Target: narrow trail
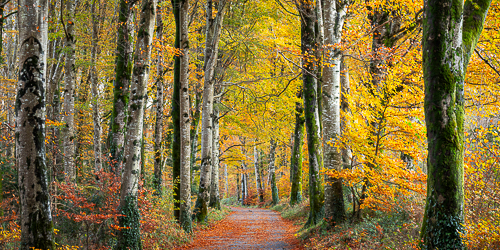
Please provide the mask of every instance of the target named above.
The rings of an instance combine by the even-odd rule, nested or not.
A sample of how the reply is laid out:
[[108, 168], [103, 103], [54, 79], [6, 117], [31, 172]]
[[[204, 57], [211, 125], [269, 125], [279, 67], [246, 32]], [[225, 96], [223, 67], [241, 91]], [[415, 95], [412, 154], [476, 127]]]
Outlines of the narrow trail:
[[205, 231], [199, 232], [194, 241], [184, 249], [274, 249], [301, 249], [299, 242], [293, 235], [297, 231], [297, 227], [292, 225], [292, 223], [284, 220], [280, 215], [273, 211], [265, 209], [251, 208], [231, 207], [232, 211], [228, 217], [211, 228]]

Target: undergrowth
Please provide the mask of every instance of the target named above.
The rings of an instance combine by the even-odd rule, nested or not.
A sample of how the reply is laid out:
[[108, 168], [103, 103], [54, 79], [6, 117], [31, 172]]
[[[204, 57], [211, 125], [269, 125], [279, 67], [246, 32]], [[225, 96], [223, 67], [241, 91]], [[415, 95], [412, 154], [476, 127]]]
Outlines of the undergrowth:
[[[291, 220], [296, 225], [303, 226], [296, 232], [295, 236], [301, 240], [307, 249], [416, 249], [416, 245], [419, 237], [420, 223], [419, 217], [415, 217], [405, 210], [401, 210], [389, 212], [375, 211], [367, 211], [365, 217], [361, 221], [356, 223], [349, 221], [334, 227], [330, 226], [326, 221], [317, 225], [305, 228], [304, 225], [307, 220], [309, 211], [309, 202], [306, 200], [294, 206], [290, 206], [287, 200], [283, 199], [279, 204], [271, 207], [270, 209], [279, 212], [284, 219]], [[412, 211], [412, 213], [421, 213], [421, 211]]]

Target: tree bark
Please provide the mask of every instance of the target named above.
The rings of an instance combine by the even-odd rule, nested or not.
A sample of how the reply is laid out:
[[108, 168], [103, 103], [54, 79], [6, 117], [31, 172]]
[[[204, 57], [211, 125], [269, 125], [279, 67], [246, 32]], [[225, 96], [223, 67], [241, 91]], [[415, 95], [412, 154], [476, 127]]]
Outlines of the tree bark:
[[224, 168], [225, 184], [225, 189], [224, 198], [228, 198], [229, 196], [228, 189], [229, 191], [228, 183], [228, 179], [227, 164], [224, 164]]
[[147, 94], [146, 90], [149, 76], [150, 67], [151, 47], [155, 21], [156, 7], [157, 3], [156, 0], [143, 0], [141, 11], [138, 34], [136, 44], [134, 59], [134, 66], [130, 95], [131, 98], [128, 107], [129, 113], [127, 125], [128, 127], [126, 136], [127, 140], [124, 149], [124, 170], [121, 187], [120, 210], [123, 217], [120, 217], [120, 226], [124, 228], [119, 231], [117, 245], [116, 249], [142, 249], [140, 230], [140, 213], [137, 205], [138, 199], [138, 192], [141, 169], [140, 158], [142, 134], [144, 118], [144, 108], [147, 98]]
[[[350, 92], [349, 72], [347, 64], [343, 56], [341, 59], [341, 69], [340, 67], [341, 73], [341, 110], [345, 113], [350, 112], [349, 104], [347, 96]], [[346, 145], [341, 148], [342, 156], [343, 168], [351, 168], [352, 153], [348, 145]], [[344, 117], [341, 117], [341, 133], [344, 134], [349, 126], [349, 120]]]
[[66, 5], [67, 13], [64, 24], [66, 37], [65, 46], [66, 53], [65, 62], [65, 73], [64, 80], [65, 84], [64, 91], [64, 105], [63, 107], [64, 111], [63, 120], [65, 124], [63, 130], [64, 169], [66, 179], [71, 182], [75, 182], [76, 178], [75, 153], [75, 146], [74, 139], [76, 139], [74, 124], [74, 118], [75, 84], [76, 78], [75, 57], [74, 18], [77, 1], [67, 0]]
[[97, 16], [96, 9], [96, 0], [92, 4], [92, 15], [93, 31], [92, 35], [91, 68], [91, 82], [92, 102], [93, 114], [94, 144], [93, 146], [94, 150], [94, 171], [97, 173], [102, 170], [101, 151], [101, 138], [102, 130], [100, 122], [99, 106], [98, 79], [98, 73], [96, 65], [96, 61], [98, 46], [99, 36], [98, 38], [99, 33], [100, 17]]
[[191, 206], [190, 161], [191, 152], [190, 151], [190, 130], [191, 126], [190, 113], [189, 90], [188, 74], [189, 66], [189, 50], [188, 31], [189, 19], [188, 21], [189, 7], [188, 0], [181, 0], [179, 3], [180, 38], [180, 46], [181, 52], [180, 61], [180, 104], [181, 122], [180, 126], [181, 150], [180, 154], [181, 158], [180, 171], [180, 223], [182, 228], [188, 233], [192, 232]]
[[[324, 47], [325, 55], [322, 78], [323, 82], [322, 94], [323, 96], [323, 116], [322, 116], [324, 139], [324, 163], [325, 168], [331, 171], [342, 171], [342, 157], [340, 149], [335, 145], [340, 140], [341, 132], [340, 113], [341, 77], [340, 70], [342, 53], [339, 47], [342, 40], [342, 31], [346, 15], [347, 5], [346, 1], [323, 0], [324, 6], [324, 10], [325, 42]], [[338, 178], [333, 178], [326, 174], [325, 179], [325, 218], [335, 224], [341, 223], [345, 217], [345, 209], [343, 195], [342, 179]]]
[[[181, 148], [180, 139], [181, 130], [180, 126], [181, 122], [180, 103], [180, 71], [181, 59], [179, 54], [174, 55], [174, 74], [173, 85], [172, 104], [171, 102], [172, 110], [171, 112], [172, 118], [173, 133], [172, 138], [172, 178], [173, 182], [174, 216], [180, 223], [180, 175], [181, 161], [180, 154]], [[181, 29], [180, 10], [181, 0], [172, 0], [173, 12], [176, 26], [175, 41], [174, 47], [180, 51]]]
[[[297, 102], [295, 112], [295, 125], [294, 134], [293, 138], [294, 142], [292, 150], [291, 169], [291, 186], [290, 203], [292, 206], [301, 202], [303, 197], [302, 196], [302, 168], [303, 154], [302, 150], [303, 146], [304, 128], [305, 118], [304, 119], [303, 102]], [[302, 90], [297, 95], [298, 98], [302, 99]]]
[[45, 112], [46, 64], [48, 34], [48, 1], [19, 0], [18, 4], [19, 32], [19, 77], [15, 107], [16, 119], [15, 139], [16, 143], [16, 163], [18, 167], [18, 179], [20, 195], [20, 210], [21, 240], [20, 249], [27, 250], [32, 248], [43, 249], [55, 249], [50, 203], [50, 194], [48, 190], [46, 161], [45, 157]]
[[[212, 165], [213, 163], [212, 170], [210, 200], [209, 206], [216, 209], [221, 210], [220, 202], [219, 181], [219, 135], [219, 108], [214, 106], [213, 115], [213, 144]], [[218, 99], [217, 102], [221, 102]]]
[[201, 84], [197, 84], [195, 92], [195, 96], [194, 109], [195, 111], [193, 115], [191, 127], [191, 181], [191, 193], [197, 193], [196, 189], [198, 183], [196, 183], [195, 173], [199, 170], [199, 166], [196, 166], [196, 159], [198, 151], [199, 124], [201, 116], [201, 102], [202, 97]]
[[218, 47], [222, 25], [226, 7], [228, 4], [228, 0], [219, 0], [216, 6], [217, 14], [213, 13], [214, 3], [212, 0], [207, 1], [206, 15], [207, 19], [206, 28], [206, 37], [204, 65], [205, 76], [204, 83], [202, 115], [201, 146], [201, 157], [200, 178], [199, 193], [197, 198], [194, 212], [198, 221], [206, 221], [208, 212], [208, 208], [210, 197], [210, 193], [212, 165], [212, 153], [213, 133], [212, 129], [213, 123], [213, 107], [214, 85], [215, 81], [214, 76], [214, 71], [218, 56]]
[[256, 189], [258, 194], [259, 200], [260, 203], [264, 202], [263, 192], [262, 183], [262, 179], [260, 175], [259, 164], [259, 151], [258, 151], [256, 146], [254, 146], [254, 157], [255, 171], [256, 185]]
[[[155, 129], [154, 152], [154, 177], [153, 184], [154, 190], [156, 190], [155, 194], [159, 196], [163, 195], [162, 163], [162, 146], [163, 124], [163, 101], [164, 97], [163, 92], [163, 56], [161, 52], [157, 56], [157, 72], [156, 91], [157, 89], [156, 98], [156, 108]], [[158, 10], [156, 18], [156, 39], [158, 39], [159, 43], [162, 44], [163, 30], [163, 24], [162, 19], [161, 12], [162, 11]]]
[[297, 6], [301, 16], [301, 44], [302, 62], [303, 68], [302, 72], [303, 76], [303, 91], [305, 122], [307, 137], [309, 160], [309, 190], [310, 210], [308, 220], [306, 224], [308, 226], [317, 224], [323, 220], [324, 214], [324, 190], [321, 176], [319, 172], [323, 165], [321, 135], [321, 122], [319, 102], [321, 97], [320, 95], [321, 91], [318, 86], [317, 79], [317, 74], [319, 69], [317, 64], [319, 60], [317, 52], [316, 27], [317, 18], [315, 14], [314, 6], [311, 2], [301, 1]]
[[111, 116], [110, 137], [110, 147], [111, 159], [110, 159], [112, 171], [118, 174], [122, 164], [124, 141], [126, 129], [127, 108], [129, 97], [129, 89], [133, 65], [133, 35], [134, 31], [133, 16], [133, 7], [138, 0], [120, 0], [119, 8], [118, 27], [118, 36], [117, 40], [115, 77], [113, 93], [114, 97], [113, 104], [113, 108]]
[[245, 205], [245, 203], [248, 197], [247, 184], [247, 180], [245, 170], [246, 172], [246, 167], [244, 162], [242, 162], [242, 166], [243, 172], [241, 175], [241, 205]]
[[270, 178], [271, 182], [272, 200], [273, 205], [277, 205], [279, 202], [279, 195], [276, 180], [276, 176], [275, 172], [276, 168], [275, 163], [276, 153], [276, 145], [275, 141], [271, 138], [270, 144], [270, 148], [269, 161], [270, 159], [269, 166]]
[[247, 175], [246, 171], [247, 171], [246, 163], [247, 153], [246, 148], [245, 146], [246, 142], [245, 138], [240, 136], [239, 140], [243, 145], [241, 148], [244, 159], [241, 162], [242, 171], [241, 174], [241, 190], [240, 188], [241, 194], [241, 205], [244, 205], [248, 198], [248, 190], [247, 179]]
[[463, 129], [464, 117], [464, 84], [465, 72], [472, 53], [480, 36], [491, 0], [458, 1], [448, 1], [426, 0], [424, 4], [423, 49], [423, 65], [425, 89], [424, 107], [427, 131], [428, 151], [427, 167], [428, 171], [426, 204], [421, 233], [422, 249], [463, 249], [464, 245], [461, 238], [463, 218], [464, 197], [463, 184], [464, 172], [463, 145], [464, 133]]
[[[240, 181], [240, 177], [238, 173], [236, 175], [236, 180], [237, 196], [237, 200], [239, 203], [241, 195]], [[239, 170], [239, 167], [237, 167], [237, 170]]]

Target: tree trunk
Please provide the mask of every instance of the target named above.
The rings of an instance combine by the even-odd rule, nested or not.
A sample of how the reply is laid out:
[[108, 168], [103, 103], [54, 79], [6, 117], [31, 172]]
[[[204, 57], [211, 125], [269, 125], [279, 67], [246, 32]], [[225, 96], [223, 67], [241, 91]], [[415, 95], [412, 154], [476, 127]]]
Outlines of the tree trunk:
[[426, 0], [424, 10], [423, 47], [423, 66], [425, 89], [425, 95], [424, 106], [427, 130], [428, 152], [427, 167], [428, 171], [426, 204], [421, 233], [422, 249], [464, 249], [461, 235], [464, 231], [463, 226], [463, 212], [464, 202], [463, 180], [464, 166], [463, 157], [464, 133], [463, 129], [464, 117], [464, 84], [465, 72], [472, 53], [480, 36], [491, 0], [481, 0], [466, 1], [464, 6], [462, 1], [448, 1]]
[[[220, 203], [219, 180], [219, 135], [219, 109], [216, 107], [214, 107], [213, 115], [213, 144], [212, 165], [213, 163], [212, 170], [212, 175], [211, 180], [212, 178], [210, 197], [210, 207], [220, 210]], [[216, 102], [220, 102], [219, 100]]]
[[224, 198], [228, 198], [229, 197], [228, 188], [228, 179], [227, 164], [224, 164], [224, 168], [225, 184], [225, 189]]
[[[290, 205], [294, 205], [300, 203], [302, 200], [302, 167], [303, 155], [302, 150], [303, 146], [304, 126], [305, 121], [303, 107], [303, 102], [297, 102], [295, 112], [295, 127], [293, 139], [294, 141], [292, 152], [291, 167], [291, 184]], [[302, 90], [297, 94], [298, 98], [302, 98]]]
[[[238, 173], [236, 175], [236, 180], [237, 196], [237, 200], [239, 203], [241, 196], [240, 196], [241, 194], [240, 181], [240, 177]], [[239, 170], [238, 166], [237, 169], [238, 170]]]
[[[341, 110], [345, 113], [350, 112], [349, 104], [348, 101], [347, 96], [350, 92], [350, 87], [348, 67], [343, 56], [341, 59]], [[351, 149], [350, 151], [349, 145], [346, 145], [341, 148], [343, 168], [351, 168], [352, 154]], [[344, 117], [341, 117], [341, 133], [344, 134], [346, 130], [350, 125], [349, 120]]]
[[242, 162], [243, 173], [241, 175], [241, 205], [245, 205], [245, 203], [248, 197], [247, 184], [247, 180], [245, 171], [246, 169], [245, 164], [246, 163]]
[[204, 65], [205, 76], [204, 83], [202, 117], [201, 146], [201, 156], [200, 179], [199, 191], [194, 212], [198, 221], [206, 221], [207, 217], [210, 194], [212, 160], [211, 158], [212, 154], [213, 132], [212, 130], [213, 122], [212, 118], [213, 114], [214, 78], [214, 71], [218, 56], [218, 46], [222, 24], [228, 0], [219, 0], [216, 7], [217, 13], [213, 13], [213, 6], [215, 3], [211, 0], [207, 1], [206, 15], [207, 19], [206, 28], [206, 37]]
[[[156, 107], [155, 129], [154, 152], [154, 175], [153, 186], [154, 190], [156, 190], [155, 194], [159, 196], [163, 195], [162, 163], [162, 145], [163, 123], [163, 98], [164, 100], [163, 91], [163, 55], [160, 51], [157, 56], [157, 75], [156, 86], [157, 90], [156, 97], [156, 102], [155, 109]], [[162, 45], [163, 29], [163, 24], [162, 19], [161, 12], [158, 7], [156, 19], [156, 40], [157, 38]]]
[[264, 163], [265, 156], [264, 155], [264, 151], [261, 149], [259, 153], [259, 172], [260, 170], [259, 174], [261, 178], [261, 184], [263, 192], [263, 196], [265, 194], [266, 186], [270, 183], [268, 183], [264, 180], [266, 179], [264, 173], [264, 168], [265, 170]]
[[[145, 122], [143, 122], [143, 126], [141, 139], [141, 143], [140, 148], [141, 146], [140, 157], [140, 163], [141, 175], [143, 179], [145, 176], [145, 168], [147, 159], [146, 156], [146, 149], [145, 151], [146, 145], [145, 139], [146, 135], [147, 127], [148, 124]], [[143, 107], [144, 118], [142, 119], [147, 120], [148, 120], [148, 117], [146, 117], [147, 111], [148, 96], [147, 93], [144, 102], [145, 103]]]
[[74, 139], [76, 139], [74, 124], [74, 115], [75, 111], [74, 107], [75, 95], [75, 83], [76, 79], [75, 56], [74, 19], [77, 1], [66, 0], [66, 5], [67, 13], [64, 26], [65, 28], [66, 39], [65, 46], [66, 55], [65, 60], [65, 73], [64, 80], [65, 84], [64, 91], [64, 111], [63, 120], [65, 124], [63, 130], [64, 167], [65, 177], [69, 182], [75, 182], [76, 177], [75, 154], [75, 146]]
[[271, 138], [270, 145], [270, 149], [269, 160], [270, 158], [269, 167], [270, 177], [271, 183], [272, 197], [272, 201], [273, 205], [277, 205], [279, 202], [279, 196], [278, 189], [276, 183], [276, 179], [275, 168], [276, 170], [275, 161], [276, 155], [275, 153], [276, 149], [276, 145], [275, 141]]
[[195, 100], [194, 107], [195, 111], [193, 115], [191, 127], [191, 181], [191, 192], [196, 193], [197, 184], [195, 180], [195, 173], [199, 170], [199, 166], [196, 166], [196, 158], [198, 150], [199, 123], [201, 116], [201, 105], [202, 91], [200, 91], [201, 86], [198, 84], [195, 91]]
[[133, 7], [137, 1], [120, 0], [118, 23], [118, 35], [117, 40], [115, 77], [113, 93], [114, 97], [113, 104], [113, 110], [111, 116], [110, 137], [111, 168], [115, 173], [120, 174], [119, 170], [122, 164], [124, 139], [126, 128], [127, 108], [129, 97], [129, 88], [133, 65], [133, 43], [132, 45], [134, 28], [133, 19]]
[[189, 66], [189, 48], [188, 31], [189, 19], [188, 21], [189, 7], [188, 0], [180, 0], [179, 5], [180, 39], [180, 46], [181, 52], [180, 61], [180, 104], [181, 122], [180, 126], [181, 150], [180, 154], [181, 158], [180, 171], [180, 223], [183, 229], [188, 233], [192, 232], [191, 206], [190, 163], [190, 145], [190, 130], [191, 126], [190, 113], [189, 90], [188, 74]]
[[[331, 171], [342, 171], [342, 157], [340, 149], [335, 144], [339, 143], [341, 133], [340, 112], [341, 98], [341, 74], [340, 70], [342, 53], [339, 47], [342, 40], [342, 32], [344, 21], [346, 16], [347, 4], [343, 1], [327, 0], [323, 0], [324, 4], [325, 46], [324, 44], [325, 60], [322, 77], [323, 83], [322, 93], [323, 97], [323, 116], [322, 116], [324, 139], [324, 163], [325, 168]], [[329, 177], [331, 176], [325, 175], [325, 217], [334, 224], [341, 223], [345, 217], [345, 209], [343, 195], [342, 179]]]
[[[180, 138], [181, 130], [180, 126], [181, 122], [180, 103], [180, 70], [181, 60], [180, 55], [176, 54], [174, 57], [174, 77], [173, 81], [172, 108], [171, 114], [172, 116], [173, 133], [172, 140], [172, 178], [173, 182], [174, 216], [180, 223], [180, 176], [181, 160], [180, 156], [181, 150]], [[176, 26], [175, 41], [174, 47], [180, 50], [181, 30], [180, 10], [181, 0], [172, 0], [174, 18]]]
[[318, 67], [317, 48], [316, 34], [315, 27], [317, 19], [315, 14], [314, 7], [311, 2], [300, 2], [298, 8], [301, 15], [301, 46], [303, 70], [302, 69], [303, 79], [303, 89], [304, 109], [308, 148], [309, 160], [309, 190], [310, 208], [309, 217], [306, 226], [317, 224], [323, 220], [324, 212], [324, 191], [321, 177], [319, 172], [323, 164], [321, 138], [321, 122], [319, 105], [320, 91], [318, 87], [317, 78]]
[[260, 203], [264, 202], [263, 195], [262, 183], [262, 179], [260, 175], [259, 164], [259, 151], [258, 151], [256, 146], [254, 146], [254, 156], [255, 172], [256, 184], [256, 188]]
[[[16, 145], [16, 163], [18, 167], [18, 178], [20, 198], [20, 215], [21, 237], [20, 249], [27, 250], [32, 248], [41, 249], [55, 249], [50, 203], [50, 194], [48, 189], [45, 153], [45, 113], [46, 61], [48, 34], [47, 24], [48, 16], [48, 0], [37, 1], [29, 0], [19, 0], [18, 6], [19, 30], [19, 77], [15, 107], [16, 117], [15, 137]], [[28, 8], [27, 6], [37, 6]]]
[[92, 35], [91, 68], [91, 85], [93, 113], [94, 145], [93, 144], [94, 152], [94, 170], [96, 173], [102, 170], [101, 151], [101, 136], [102, 130], [100, 122], [99, 105], [98, 80], [98, 76], [96, 64], [97, 51], [99, 38], [98, 39], [100, 21], [97, 15], [96, 10], [96, 1], [94, 1], [92, 5], [93, 32]]
[[129, 112], [127, 125], [128, 127], [126, 136], [127, 140], [124, 149], [124, 170], [121, 188], [120, 206], [119, 208], [123, 217], [120, 217], [120, 226], [125, 228], [121, 229], [118, 234], [118, 240], [116, 249], [142, 249], [139, 218], [140, 214], [137, 204], [138, 200], [138, 192], [141, 169], [140, 158], [142, 134], [144, 118], [144, 108], [147, 98], [147, 94], [146, 90], [148, 81], [150, 67], [151, 47], [155, 21], [156, 7], [157, 3], [156, 0], [144, 0], [141, 9], [140, 20], [134, 58], [134, 68], [131, 87], [131, 97], [128, 108]]
[[248, 194], [247, 175], [246, 170], [247, 172], [246, 162], [247, 154], [245, 144], [245, 138], [240, 136], [239, 141], [244, 145], [241, 147], [243, 158], [244, 156], [244, 160], [241, 161], [242, 170], [241, 177], [241, 204], [244, 205], [245, 205], [245, 203], [248, 198]]

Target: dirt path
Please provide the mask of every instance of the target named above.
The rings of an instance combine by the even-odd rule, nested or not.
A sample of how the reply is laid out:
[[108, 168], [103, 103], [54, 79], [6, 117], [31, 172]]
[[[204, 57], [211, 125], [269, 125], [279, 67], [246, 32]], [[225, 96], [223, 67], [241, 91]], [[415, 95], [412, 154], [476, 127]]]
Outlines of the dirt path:
[[297, 228], [290, 223], [282, 219], [280, 215], [270, 210], [265, 209], [232, 207], [232, 212], [227, 218], [208, 230], [204, 231], [198, 233], [194, 242], [185, 249], [301, 249], [299, 242], [293, 235]]

